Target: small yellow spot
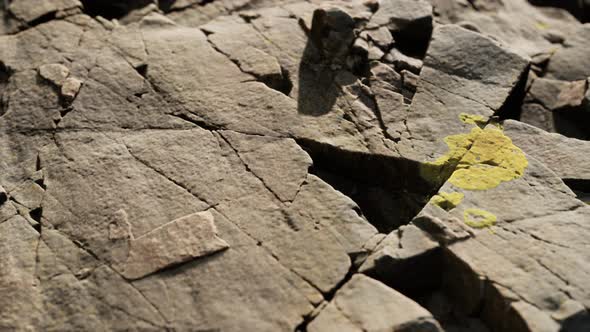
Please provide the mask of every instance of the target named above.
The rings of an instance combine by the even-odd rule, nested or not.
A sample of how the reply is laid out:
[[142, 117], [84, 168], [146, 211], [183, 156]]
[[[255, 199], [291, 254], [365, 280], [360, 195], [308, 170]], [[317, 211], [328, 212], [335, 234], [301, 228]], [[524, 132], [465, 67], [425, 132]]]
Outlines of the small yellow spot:
[[459, 114], [459, 119], [463, 122], [467, 124], [473, 124], [478, 126], [482, 128], [486, 125], [487, 121], [488, 120], [484, 117], [480, 115], [476, 115], [464, 113]]
[[549, 26], [548, 24], [544, 22], [538, 21], [535, 25], [537, 29], [542, 30], [546, 30], [550, 27]]
[[458, 205], [459, 205], [464, 197], [463, 193], [456, 192], [448, 193], [444, 192], [440, 192], [439, 194], [433, 196], [430, 201], [433, 204], [447, 211], [454, 209]]
[[494, 225], [497, 221], [497, 217], [493, 214], [487, 211], [479, 209], [472, 208], [464, 210], [464, 220], [467, 225], [474, 228], [481, 228], [490, 227]]

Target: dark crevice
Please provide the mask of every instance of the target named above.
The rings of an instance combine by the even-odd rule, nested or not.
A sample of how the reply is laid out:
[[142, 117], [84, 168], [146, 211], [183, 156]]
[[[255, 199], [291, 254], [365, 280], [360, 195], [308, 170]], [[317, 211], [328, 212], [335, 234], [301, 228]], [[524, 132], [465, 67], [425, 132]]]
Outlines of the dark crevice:
[[536, 6], [547, 7], [554, 7], [564, 9], [568, 11], [575, 17], [583, 23], [590, 22], [590, 2], [586, 1], [578, 0], [527, 0], [532, 4]]
[[145, 7], [156, 2], [153, 0], [130, 0], [126, 1], [112, 0], [81, 0], [84, 8], [83, 11], [90, 16], [94, 17], [99, 16], [108, 19], [117, 19], [125, 16], [131, 11]]
[[0, 116], [4, 115], [6, 113], [8, 106], [7, 98], [4, 95], [7, 86], [11, 76], [13, 72], [1, 61], [0, 62]]
[[43, 215], [43, 208], [41, 207], [39, 207], [34, 209], [29, 212], [29, 215], [31, 218], [39, 223], [41, 223], [42, 213]]
[[49, 22], [56, 19], [57, 17], [57, 13], [58, 12], [54, 11], [45, 14], [27, 23], [28, 28], [29, 27], [34, 27], [41, 24]]
[[[410, 222], [413, 217], [420, 211], [428, 200], [437, 190], [433, 185], [426, 182], [420, 175], [420, 163], [402, 158], [347, 151], [336, 148], [332, 146], [300, 139], [297, 143], [304, 148], [312, 158], [314, 162], [310, 172], [321, 178], [335, 188], [355, 201], [368, 221], [383, 233], [388, 233], [397, 228]], [[408, 188], [416, 188], [410, 192]]]
[[564, 183], [575, 193], [577, 198], [585, 203], [590, 204], [590, 180], [584, 179], [563, 179]]
[[142, 76], [143, 78], [147, 79], [148, 64], [143, 64], [136, 67], [134, 68], [138, 74]]
[[530, 65], [525, 68], [525, 69], [521, 74], [518, 81], [507, 98], [502, 105], [495, 113], [501, 120], [512, 119], [519, 120], [522, 107], [527, 91], [527, 82], [529, 73]]
[[195, 115], [190, 113], [176, 113], [174, 114], [168, 114], [171, 116], [176, 117], [204, 129], [211, 131], [219, 130], [224, 129], [220, 127], [207, 122], [204, 120], [199, 118]]
[[173, 7], [173, 6], [176, 2], [176, 0], [159, 0], [158, 5], [161, 10], [166, 13], [187, 10], [185, 9], [191, 8], [197, 6], [205, 6], [215, 1], [216, 0], [201, 0], [198, 2], [194, 3], [190, 3], [187, 5], [180, 7], [171, 8]]
[[432, 35], [433, 29], [433, 22], [431, 17], [418, 20], [407, 25], [397, 31], [391, 31], [395, 41], [395, 47], [402, 53], [411, 57], [422, 59], [424, 58], [428, 49]]

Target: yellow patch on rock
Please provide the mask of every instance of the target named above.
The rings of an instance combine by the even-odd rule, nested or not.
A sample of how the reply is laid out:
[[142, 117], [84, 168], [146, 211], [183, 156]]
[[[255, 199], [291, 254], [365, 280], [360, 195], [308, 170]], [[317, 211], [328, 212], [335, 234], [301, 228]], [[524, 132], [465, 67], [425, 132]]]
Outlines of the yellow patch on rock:
[[463, 122], [467, 124], [472, 124], [476, 125], [480, 127], [484, 127], [486, 124], [488, 120], [483, 116], [464, 113], [459, 114], [459, 119]]
[[489, 126], [483, 129], [475, 127], [467, 134], [450, 135], [444, 139], [450, 150], [435, 161], [424, 164], [421, 169], [421, 175], [432, 183], [441, 183], [448, 178], [448, 181], [457, 187], [468, 190], [485, 190], [493, 188], [504, 182], [513, 180], [522, 177], [528, 164], [525, 154], [513, 144], [510, 138], [503, 134], [500, 128]]
[[431, 182], [440, 184], [448, 179], [456, 166], [467, 152], [479, 134], [482, 130], [478, 127], [474, 127], [470, 133], [447, 136], [444, 140], [450, 150], [444, 155], [432, 162], [427, 162], [421, 166], [421, 176]]
[[493, 188], [499, 185], [500, 183], [510, 181], [522, 177], [526, 168], [529, 164], [523, 151], [514, 145], [509, 137], [503, 134], [501, 130], [493, 127], [489, 127], [482, 130], [470, 148], [460, 161], [455, 170], [448, 181], [459, 188], [470, 190], [485, 190]]
[[458, 205], [459, 205], [464, 197], [463, 193], [456, 192], [448, 193], [444, 192], [440, 192], [439, 194], [433, 196], [430, 200], [431, 203], [447, 211], [454, 209]]
[[479, 209], [473, 208], [469, 208], [464, 211], [464, 220], [467, 225], [474, 228], [481, 228], [490, 227], [494, 225], [497, 221], [497, 217], [493, 214], [487, 211]]

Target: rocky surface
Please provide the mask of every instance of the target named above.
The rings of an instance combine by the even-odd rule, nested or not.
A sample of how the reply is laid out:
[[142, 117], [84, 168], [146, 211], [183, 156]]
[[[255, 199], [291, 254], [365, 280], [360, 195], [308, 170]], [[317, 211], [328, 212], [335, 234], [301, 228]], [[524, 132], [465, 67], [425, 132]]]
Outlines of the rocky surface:
[[0, 3], [0, 257], [0, 330], [21, 331], [582, 331], [590, 330], [590, 208], [589, 127], [590, 113], [590, 34], [585, 16], [572, 6], [539, 1], [384, 0], [378, 1], [216, 0], [136, 1], [14, 0]]

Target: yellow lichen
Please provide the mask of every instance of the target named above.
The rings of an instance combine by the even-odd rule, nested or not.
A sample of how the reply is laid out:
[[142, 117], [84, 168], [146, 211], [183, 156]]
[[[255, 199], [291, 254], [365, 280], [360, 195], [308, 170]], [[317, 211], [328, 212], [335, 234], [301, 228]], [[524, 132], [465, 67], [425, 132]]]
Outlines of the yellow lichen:
[[433, 196], [430, 201], [433, 204], [447, 211], [454, 209], [458, 205], [459, 205], [464, 197], [463, 193], [456, 192], [448, 193], [444, 192], [440, 192], [439, 194]]
[[460, 161], [455, 171], [449, 179], [450, 183], [460, 188], [470, 190], [484, 190], [493, 188], [504, 182], [513, 180], [522, 177], [528, 164], [525, 154], [519, 148], [512, 144], [511, 139], [503, 134], [502, 130], [492, 127], [484, 128]]
[[497, 221], [497, 217], [493, 214], [487, 211], [473, 208], [469, 208], [464, 211], [464, 220], [467, 225], [474, 228], [479, 228], [490, 227], [494, 225]]
[[469, 190], [484, 190], [493, 188], [504, 182], [513, 180], [522, 177], [528, 164], [525, 154], [513, 144], [510, 138], [504, 135], [500, 128], [489, 126], [484, 129], [475, 126], [468, 134], [451, 135], [444, 139], [450, 150], [435, 161], [426, 163], [421, 167], [421, 173], [424, 178], [434, 183], [440, 183], [447, 179], [451, 183], [457, 187]]
[[422, 177], [435, 184], [440, 184], [445, 181], [452, 173], [455, 167], [466, 153], [482, 130], [478, 127], [474, 127], [469, 134], [461, 134], [446, 136], [444, 140], [450, 150], [444, 155], [432, 162], [428, 162], [422, 165], [420, 170]]
[[476, 115], [464, 113], [459, 114], [459, 119], [463, 122], [467, 124], [473, 124], [478, 126], [482, 128], [486, 125], [487, 121], [488, 120], [484, 117], [480, 115]]
[[536, 28], [540, 30], [547, 30], [549, 28], [549, 24], [546, 23], [541, 21], [537, 21], [537, 23], [535, 25]]

